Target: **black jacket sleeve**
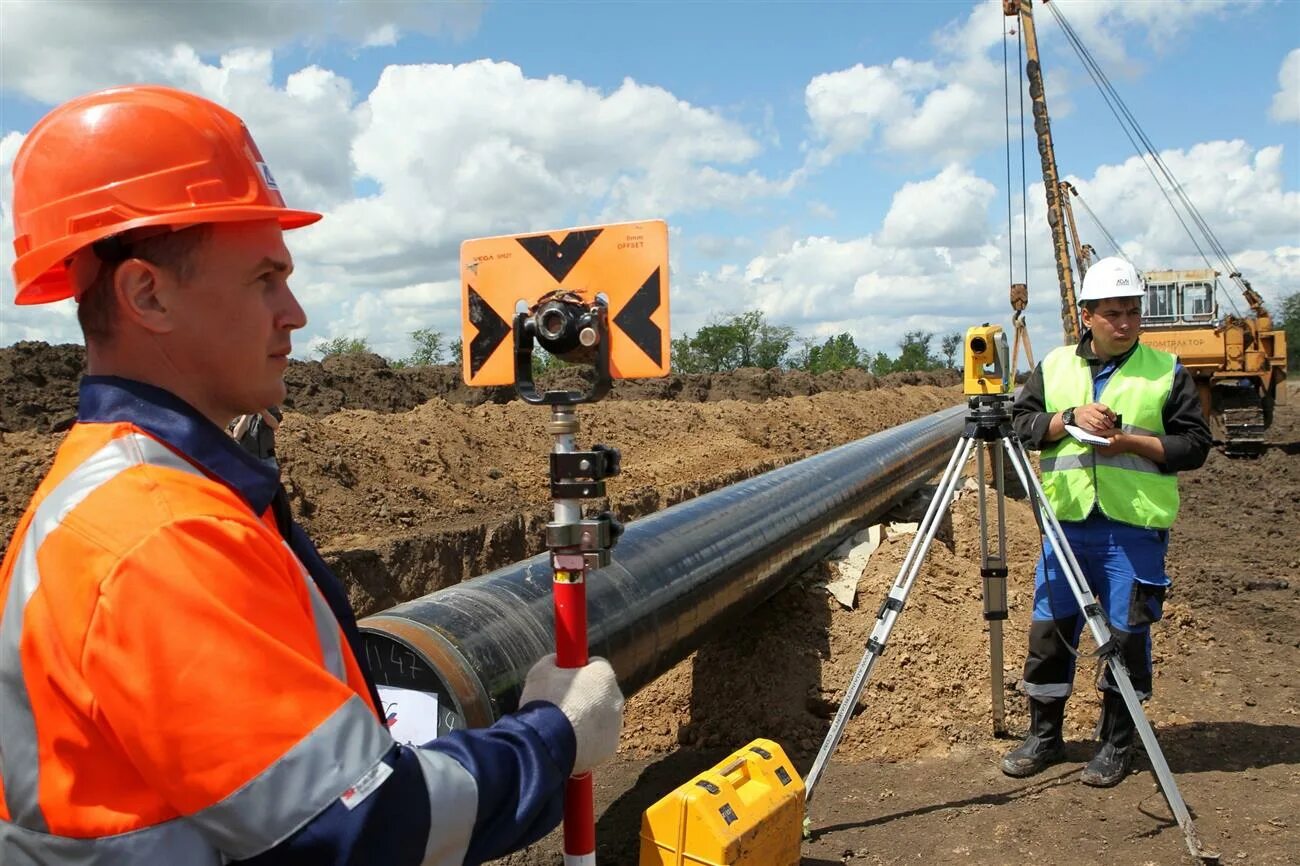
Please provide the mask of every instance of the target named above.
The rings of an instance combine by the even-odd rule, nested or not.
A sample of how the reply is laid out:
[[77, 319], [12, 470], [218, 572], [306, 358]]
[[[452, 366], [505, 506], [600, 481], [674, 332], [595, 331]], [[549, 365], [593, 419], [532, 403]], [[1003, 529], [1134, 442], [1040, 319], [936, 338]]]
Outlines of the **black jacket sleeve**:
[[1012, 430], [1028, 450], [1041, 450], [1046, 443], [1045, 439], [1053, 413], [1046, 412], [1042, 368], [1040, 363], [1034, 369], [1016, 397], [1012, 407]]
[[1167, 474], [1196, 469], [1204, 464], [1212, 444], [1212, 436], [1207, 422], [1202, 412], [1199, 395], [1192, 375], [1180, 364], [1176, 369], [1170, 394], [1163, 411], [1163, 421], [1165, 432], [1161, 437], [1165, 452], [1165, 463], [1162, 468]]

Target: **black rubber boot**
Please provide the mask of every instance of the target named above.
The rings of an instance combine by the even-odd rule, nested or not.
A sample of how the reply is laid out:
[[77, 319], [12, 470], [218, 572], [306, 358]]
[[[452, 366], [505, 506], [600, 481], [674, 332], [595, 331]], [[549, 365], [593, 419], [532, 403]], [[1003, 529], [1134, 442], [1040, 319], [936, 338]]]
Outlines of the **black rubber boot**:
[[1064, 698], [1041, 700], [1031, 698], [1029, 702], [1030, 714], [1030, 729], [1028, 737], [1020, 746], [1005, 755], [1001, 762], [1002, 773], [1012, 777], [1019, 778], [1031, 776], [1064, 759], [1064, 747], [1062, 727], [1066, 702]]
[[1100, 730], [1101, 742], [1093, 758], [1082, 772], [1080, 779], [1084, 784], [1094, 787], [1111, 787], [1117, 785], [1129, 772], [1133, 763], [1135, 726], [1121, 695], [1110, 691], [1104, 691]]

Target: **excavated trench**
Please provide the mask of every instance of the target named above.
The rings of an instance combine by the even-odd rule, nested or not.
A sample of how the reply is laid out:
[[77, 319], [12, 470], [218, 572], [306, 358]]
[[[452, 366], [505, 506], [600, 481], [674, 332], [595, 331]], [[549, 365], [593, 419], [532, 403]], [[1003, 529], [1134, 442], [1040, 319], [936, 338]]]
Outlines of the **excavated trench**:
[[[544, 550], [543, 527], [551, 519], [549, 506], [527, 507], [501, 517], [468, 518], [446, 528], [432, 527], [400, 531], [372, 540], [363, 534], [347, 534], [323, 545], [324, 557], [348, 584], [354, 607], [362, 617], [531, 557]], [[586, 509], [591, 513], [610, 508], [620, 521], [628, 522], [774, 469], [796, 458], [768, 460], [698, 482], [675, 484], [662, 489], [645, 488], [622, 496], [591, 500]]]
[[[347, 583], [354, 607], [362, 617], [539, 553], [549, 508], [547, 410], [461, 387], [450, 368], [392, 369], [372, 355], [292, 365], [287, 377], [291, 392], [276, 444], [295, 513]], [[612, 398], [579, 410], [581, 444], [613, 444], [622, 450], [623, 473], [609, 482], [608, 506], [627, 521], [961, 402], [955, 374], [908, 374], [883, 383], [858, 371], [814, 377], [799, 373], [747, 370], [729, 374], [617, 383]], [[728, 742], [756, 731], [788, 743], [796, 755], [814, 748], [855, 662], [877, 601], [891, 581], [908, 538], [887, 539], [873, 561], [887, 564], [865, 576], [858, 609], [843, 610], [826, 595], [824, 566], [812, 569], [739, 624], [643, 689], [630, 705], [625, 749], [634, 755]], [[8, 406], [27, 408], [0, 414], [14, 432], [0, 433], [8, 469], [0, 479], [0, 528], [7, 536], [45, 466], [73, 412], [80, 348], [23, 344], [0, 352]], [[958, 690], [978, 702], [983, 658], [978, 569], [953, 563], [950, 592], [973, 607], [942, 636], [929, 631], [896, 637], [908, 676], [937, 679], [938, 691]], [[845, 736], [845, 752], [902, 756], [934, 752], [978, 731], [932, 698], [894, 711], [884, 721], [854, 720]], [[895, 685], [887, 667], [878, 680], [885, 689]]]
[[[548, 511], [546, 410], [510, 400], [506, 389], [467, 389], [452, 367], [393, 368], [376, 355], [360, 355], [292, 363], [286, 377], [290, 392], [277, 446], [294, 512], [348, 584], [357, 613], [365, 615], [538, 553]], [[858, 370], [813, 377], [801, 372], [745, 370], [730, 374], [704, 374], [617, 383], [609, 399], [579, 410], [581, 443], [605, 442], [623, 450], [624, 474], [610, 482], [608, 500], [590, 507], [610, 507], [628, 521], [957, 402], [952, 372], [893, 375], [881, 381]], [[23, 343], [0, 351], [0, 429], [6, 458], [0, 479], [0, 531], [7, 538], [60, 438], [75, 417], [77, 381], [85, 358], [81, 347]], [[543, 381], [551, 387], [571, 387], [575, 372]]]
[[[392, 369], [374, 357], [291, 365], [291, 402], [278, 443], [297, 515], [347, 581], [357, 610], [367, 614], [537, 553], [547, 508], [545, 410], [461, 387], [453, 369]], [[1217, 450], [1204, 468], [1183, 478], [1183, 508], [1168, 557], [1174, 588], [1156, 632], [1157, 691], [1148, 711], [1206, 837], [1249, 862], [1289, 862], [1300, 841], [1289, 817], [1300, 807], [1294, 781], [1300, 762], [1294, 670], [1300, 665], [1300, 556], [1300, 394], [1279, 408], [1266, 453], [1256, 461], [1229, 461]], [[986, 842], [992, 759], [1005, 746], [989, 736], [987, 639], [981, 612], [974, 496], [965, 496], [953, 508], [952, 527], [931, 550], [918, 585], [818, 795], [827, 836], [809, 843], [815, 862], [895, 862], [879, 852], [914, 851], [931, 862], [952, 858], [959, 837], [978, 863], [1067, 859], [1084, 838], [1109, 862], [1180, 863], [1180, 841], [1151, 837], [1153, 790], [1145, 780], [1130, 781], [1082, 811], [1070, 780], [996, 794], [997, 838]], [[911, 537], [886, 539], [861, 573], [854, 609], [845, 609], [825, 592], [829, 566], [816, 566], [630, 699], [619, 760], [601, 775], [601, 852], [605, 862], [633, 862], [640, 809], [733, 747], [761, 735], [782, 742], [805, 772], [847, 683]], [[609, 485], [610, 506], [629, 519], [960, 402], [955, 377], [881, 382], [858, 372], [823, 376], [742, 370], [732, 374], [618, 384], [610, 400], [580, 410], [580, 445], [602, 442], [621, 448], [624, 472]], [[0, 350], [0, 531], [6, 540], [74, 415], [81, 349], [22, 344]], [[1014, 731], [1024, 726], [1024, 699], [1016, 692], [1038, 539], [1025, 502], [1008, 501], [1011, 618], [1007, 625], [1008, 721]], [[1086, 661], [1066, 721], [1072, 759], [1085, 756], [1096, 712]], [[553, 839], [509, 861], [520, 866], [558, 862]], [[1054, 816], [1060, 839], [1044, 841], [1036, 831], [1045, 808]]]
[[[294, 511], [348, 585], [354, 607], [362, 617], [528, 557], [542, 550], [542, 527], [549, 513], [547, 410], [515, 401], [495, 402], [460, 386], [449, 368], [392, 369], [374, 356], [293, 364], [287, 376], [291, 398], [276, 443]], [[882, 382], [858, 371], [816, 376], [747, 369], [731, 374], [617, 383], [611, 399], [579, 409], [581, 444], [601, 442], [621, 448], [624, 472], [609, 482], [608, 506], [627, 521], [961, 402], [954, 373], [908, 374]], [[0, 446], [6, 458], [0, 471], [0, 531], [7, 537], [75, 411], [75, 386], [82, 361], [80, 347], [28, 343], [0, 351], [0, 385], [4, 390]], [[720, 739], [702, 713], [686, 713], [687, 732], [675, 721], [693, 691], [680, 666], [644, 691], [660, 694], [630, 716], [629, 747], [651, 751]], [[796, 619], [799, 633], [826, 628], [832, 614], [815, 572], [773, 601], [789, 597], [812, 606]], [[818, 709], [828, 699], [815, 690], [777, 704]], [[799, 731], [814, 729], [824, 712], [800, 715]], [[802, 642], [787, 626], [772, 637]], [[782, 663], [802, 669], [803, 650]]]

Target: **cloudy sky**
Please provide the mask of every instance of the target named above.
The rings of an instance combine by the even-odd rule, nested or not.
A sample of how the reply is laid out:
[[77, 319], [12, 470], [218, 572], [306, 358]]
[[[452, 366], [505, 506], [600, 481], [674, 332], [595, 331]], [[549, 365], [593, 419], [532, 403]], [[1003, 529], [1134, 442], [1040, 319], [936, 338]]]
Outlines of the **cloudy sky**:
[[[457, 336], [460, 319], [456, 253], [464, 238], [660, 217], [671, 225], [673, 333], [691, 331], [715, 317], [756, 309], [812, 338], [849, 330], [860, 346], [892, 352], [901, 332], [919, 328], [944, 334], [986, 320], [1009, 322], [1007, 283], [1029, 277], [1031, 330], [1039, 353], [1060, 341], [1056, 282], [1032, 127], [1026, 131], [1027, 196], [1022, 196], [1016, 22], [1001, 15], [1001, 2], [621, 0], [617, 2], [334, 2], [330, 0], [215, 0], [181, 3], [56, 0], [0, 0], [0, 181], [4, 275], [0, 293], [0, 346], [23, 340], [79, 342], [72, 302], [24, 309], [13, 306], [10, 164], [27, 130], [58, 101], [107, 85], [142, 80], [193, 89], [244, 116], [291, 205], [325, 211], [323, 222], [288, 236], [298, 264], [294, 285], [311, 319], [294, 344], [299, 358], [333, 336], [362, 337], [381, 355], [403, 357], [417, 327]], [[1291, 0], [1056, 0], [1229, 253], [1268, 301], [1300, 289], [1300, 4]], [[1060, 168], [1127, 255], [1143, 268], [1203, 267], [1203, 261], [1071, 49], [1049, 9], [1034, 5]], [[1003, 52], [1011, 57], [1012, 177], [1008, 184]], [[1104, 233], [1084, 211], [1079, 230], [1103, 254], [1113, 251]]]

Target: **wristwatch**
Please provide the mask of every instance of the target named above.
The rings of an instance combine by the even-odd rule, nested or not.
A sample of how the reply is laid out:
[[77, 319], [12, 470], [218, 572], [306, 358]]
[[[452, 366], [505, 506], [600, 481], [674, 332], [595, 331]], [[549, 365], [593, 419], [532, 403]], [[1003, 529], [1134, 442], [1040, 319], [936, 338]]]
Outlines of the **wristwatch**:
[[1076, 425], [1075, 412], [1077, 407], [1070, 407], [1062, 412], [1062, 417], [1064, 424], [1072, 426]]

